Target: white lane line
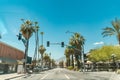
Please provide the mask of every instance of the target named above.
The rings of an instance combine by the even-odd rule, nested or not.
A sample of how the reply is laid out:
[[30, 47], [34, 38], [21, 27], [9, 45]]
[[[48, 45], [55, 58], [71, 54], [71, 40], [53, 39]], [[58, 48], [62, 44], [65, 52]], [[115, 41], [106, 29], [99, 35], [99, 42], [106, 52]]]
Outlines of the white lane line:
[[48, 74], [47, 74], [40, 79], [42, 80], [48, 76]]
[[71, 79], [66, 75], [65, 73], [65, 77], [68, 79]]

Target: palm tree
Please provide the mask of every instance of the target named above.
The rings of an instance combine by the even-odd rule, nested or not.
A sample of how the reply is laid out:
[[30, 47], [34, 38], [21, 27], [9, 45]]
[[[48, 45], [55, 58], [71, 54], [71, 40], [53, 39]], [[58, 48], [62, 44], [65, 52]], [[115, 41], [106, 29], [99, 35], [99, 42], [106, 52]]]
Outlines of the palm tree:
[[51, 61], [50, 57], [46, 52], [43, 58], [45, 62], [45, 66], [49, 66], [50, 68], [50, 61]]
[[24, 43], [25, 45], [25, 57], [24, 55], [25, 62], [24, 64], [25, 70], [26, 73], [26, 64], [28, 53], [29, 40], [32, 35], [34, 31], [34, 28], [32, 22], [28, 20], [24, 21], [24, 19], [20, 19], [23, 21], [23, 25], [22, 23], [20, 31], [25, 39], [26, 42]]
[[120, 20], [116, 19], [114, 19], [116, 20], [111, 22], [113, 27], [108, 27], [104, 28], [102, 33], [103, 37], [109, 36], [116, 35], [117, 39], [119, 43], [120, 46]]
[[67, 67], [70, 66], [70, 55], [69, 48], [66, 48], [65, 51], [66, 61], [66, 65]]
[[43, 44], [43, 36], [44, 32], [42, 32], [40, 33], [42, 37], [41, 36], [42, 42], [42, 46]]
[[44, 46], [42, 44], [39, 48], [39, 51], [41, 55], [41, 65], [43, 65], [43, 55], [46, 50]]
[[[39, 47], [39, 37], [38, 34], [39, 28], [38, 24], [37, 26], [38, 22], [35, 22], [35, 28], [34, 26], [35, 34], [35, 47], [34, 58], [33, 59], [35, 63], [34, 67], [36, 64], [37, 55], [38, 55], [38, 59], [39, 59], [38, 49]], [[38, 61], [39, 61], [40, 60], [38, 60]]]
[[77, 66], [79, 69], [80, 66], [79, 57], [80, 59], [83, 51], [84, 40], [85, 41], [84, 37], [78, 33], [74, 33], [74, 34], [70, 40], [69, 43], [71, 46], [75, 46], [74, 51], [75, 60], [77, 61]]

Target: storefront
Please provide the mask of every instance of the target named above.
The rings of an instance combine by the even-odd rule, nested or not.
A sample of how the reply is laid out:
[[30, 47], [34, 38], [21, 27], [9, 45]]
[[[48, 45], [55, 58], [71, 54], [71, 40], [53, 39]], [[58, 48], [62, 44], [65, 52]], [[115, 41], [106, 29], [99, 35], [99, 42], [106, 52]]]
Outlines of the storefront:
[[17, 60], [22, 60], [24, 57], [24, 52], [11, 46], [6, 44], [2, 42], [0, 42], [0, 74], [4, 74], [9, 73], [17, 72], [17, 68], [18, 64]]
[[17, 61], [15, 59], [5, 58], [0, 57], [0, 73], [3, 74], [8, 73], [12, 73], [17, 71]]

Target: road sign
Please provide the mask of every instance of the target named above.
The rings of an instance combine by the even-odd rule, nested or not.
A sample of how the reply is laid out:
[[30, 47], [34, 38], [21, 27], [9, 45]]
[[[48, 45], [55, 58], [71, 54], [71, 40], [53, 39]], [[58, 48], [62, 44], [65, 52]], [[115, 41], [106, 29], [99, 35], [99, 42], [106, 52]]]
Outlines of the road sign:
[[69, 48], [77, 48], [74, 46], [66, 46]]

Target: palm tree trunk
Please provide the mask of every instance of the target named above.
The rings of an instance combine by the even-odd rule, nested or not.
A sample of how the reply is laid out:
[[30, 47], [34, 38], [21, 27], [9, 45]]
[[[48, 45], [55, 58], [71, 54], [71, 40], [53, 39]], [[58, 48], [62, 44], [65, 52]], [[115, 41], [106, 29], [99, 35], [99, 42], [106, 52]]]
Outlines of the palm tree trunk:
[[25, 48], [25, 53], [24, 57], [25, 61], [23, 65], [24, 67], [24, 72], [26, 73], [27, 66], [26, 68], [27, 60], [28, 52], [29, 40], [27, 38], [26, 42], [27, 40]]
[[73, 55], [72, 53], [72, 66], [74, 69], [74, 64]]
[[41, 54], [41, 66], [43, 70], [43, 54]]

